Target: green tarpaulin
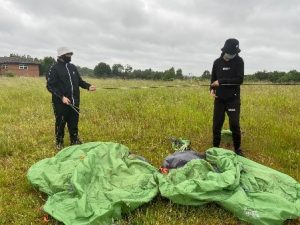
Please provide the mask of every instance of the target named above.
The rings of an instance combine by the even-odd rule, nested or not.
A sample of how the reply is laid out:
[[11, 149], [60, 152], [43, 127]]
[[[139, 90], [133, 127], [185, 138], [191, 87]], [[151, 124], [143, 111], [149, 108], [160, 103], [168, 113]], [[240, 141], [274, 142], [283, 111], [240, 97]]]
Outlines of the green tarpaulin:
[[68, 147], [58, 153], [55, 157], [43, 160], [33, 165], [28, 172], [28, 178], [33, 185], [50, 196], [43, 208], [48, 214], [67, 225], [106, 225], [111, 224], [113, 220], [121, 218], [121, 212], [127, 212], [131, 211], [145, 203], [150, 201], [158, 194], [158, 186], [154, 179], [157, 169], [134, 155], [130, 155], [128, 148], [120, 144], [110, 143], [96, 142]]
[[274, 225], [281, 224], [286, 220], [300, 217], [300, 184], [292, 178], [284, 174], [254, 162], [243, 157], [237, 156], [234, 152], [218, 148], [212, 148], [206, 151], [206, 160], [193, 160], [181, 168], [174, 170], [170, 170], [168, 175], [158, 174], [160, 194], [176, 203], [186, 205], [202, 205], [208, 202], [214, 202], [233, 213], [241, 219], [250, 223], [260, 225]]
[[114, 219], [119, 219], [122, 213], [131, 211], [143, 204], [152, 200], [160, 191], [161, 195], [178, 204], [198, 206], [211, 202], [215, 202], [231, 212], [241, 219], [250, 223], [260, 225], [273, 225], [280, 224], [287, 219], [300, 218], [300, 184], [291, 177], [242, 157], [238, 156], [231, 151], [218, 148], [212, 148], [206, 151], [206, 159], [192, 160], [183, 167], [170, 170], [169, 174], [159, 174], [157, 169], [137, 156], [129, 154], [128, 148], [122, 145], [114, 143], [95, 142], [65, 148], [54, 157], [42, 160], [31, 167], [28, 172], [28, 178], [33, 185], [50, 196], [44, 206], [44, 210], [58, 220], [68, 225], [111, 224]]

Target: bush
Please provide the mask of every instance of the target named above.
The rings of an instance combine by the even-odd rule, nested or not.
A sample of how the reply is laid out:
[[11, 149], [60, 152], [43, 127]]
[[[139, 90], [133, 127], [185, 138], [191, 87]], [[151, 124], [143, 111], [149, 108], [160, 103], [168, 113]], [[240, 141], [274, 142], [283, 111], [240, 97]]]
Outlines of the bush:
[[5, 75], [7, 77], [15, 77], [17, 75], [15, 73], [11, 72], [6, 72]]

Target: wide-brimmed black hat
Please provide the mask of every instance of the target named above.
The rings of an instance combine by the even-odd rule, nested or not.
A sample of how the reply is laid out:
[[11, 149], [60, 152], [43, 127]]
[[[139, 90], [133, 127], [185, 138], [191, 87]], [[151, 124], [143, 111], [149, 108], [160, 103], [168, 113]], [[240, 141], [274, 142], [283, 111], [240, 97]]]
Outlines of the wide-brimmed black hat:
[[233, 55], [239, 53], [241, 51], [239, 47], [239, 41], [237, 39], [231, 38], [226, 40], [224, 46], [221, 50], [223, 51], [221, 52], [227, 53]]

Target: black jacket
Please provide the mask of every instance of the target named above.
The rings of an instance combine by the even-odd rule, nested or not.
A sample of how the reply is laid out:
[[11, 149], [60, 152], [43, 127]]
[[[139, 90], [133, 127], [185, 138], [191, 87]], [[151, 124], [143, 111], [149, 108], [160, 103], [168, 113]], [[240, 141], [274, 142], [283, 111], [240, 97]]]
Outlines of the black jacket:
[[85, 89], [89, 89], [90, 84], [82, 80], [82, 79], [75, 65], [58, 60], [57, 62], [50, 67], [46, 78], [47, 80], [47, 87], [48, 91], [52, 93], [52, 102], [57, 104], [62, 103], [62, 97], [64, 96], [70, 99], [71, 103], [75, 105], [79, 106], [80, 100], [80, 93], [79, 86]]
[[[238, 55], [234, 58], [232, 60], [226, 61], [223, 58], [223, 53], [219, 58], [214, 61], [212, 72], [211, 83], [212, 83], [217, 80], [219, 81], [220, 86], [216, 88], [216, 96], [222, 100], [229, 100], [235, 97], [240, 97], [240, 86], [243, 82], [244, 76], [244, 64], [243, 59], [239, 56]], [[230, 84], [230, 85], [227, 86], [226, 84]]]

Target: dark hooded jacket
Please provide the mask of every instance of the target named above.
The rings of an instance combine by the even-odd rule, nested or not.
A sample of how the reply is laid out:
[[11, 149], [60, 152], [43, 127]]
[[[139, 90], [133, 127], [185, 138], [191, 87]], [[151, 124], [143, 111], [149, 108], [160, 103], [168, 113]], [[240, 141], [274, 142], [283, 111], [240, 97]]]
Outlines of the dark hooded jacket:
[[244, 76], [244, 63], [242, 58], [238, 55], [237, 55], [232, 59], [226, 62], [223, 58], [224, 53], [222, 53], [220, 57], [214, 61], [212, 72], [211, 83], [212, 83], [217, 80], [219, 81], [220, 86], [215, 89], [216, 91], [216, 95], [219, 99], [224, 100], [228, 100], [232, 99], [236, 97], [240, 97], [240, 86], [243, 82]]
[[61, 61], [59, 58], [56, 63], [51, 66], [47, 74], [47, 87], [48, 91], [52, 93], [52, 103], [57, 104], [62, 103], [62, 97], [64, 96], [70, 99], [71, 103], [75, 105], [79, 106], [80, 100], [80, 91], [79, 87], [87, 89], [91, 86], [88, 82], [83, 81], [75, 65]]

